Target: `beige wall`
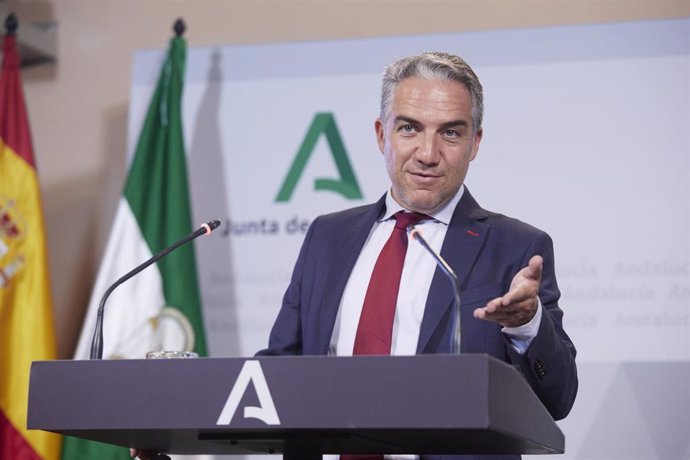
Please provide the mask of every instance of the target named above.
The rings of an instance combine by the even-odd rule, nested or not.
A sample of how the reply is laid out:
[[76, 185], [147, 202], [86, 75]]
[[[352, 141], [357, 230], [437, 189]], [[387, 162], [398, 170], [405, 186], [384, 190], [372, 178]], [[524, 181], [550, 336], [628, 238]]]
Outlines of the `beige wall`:
[[23, 76], [42, 188], [49, 244], [59, 357], [71, 357], [84, 313], [124, 178], [126, 126], [132, 53], [140, 48], [165, 48], [175, 18], [182, 16], [188, 24], [187, 38], [189, 46], [326, 39], [444, 32], [690, 16], [690, 0], [535, 0], [523, 1], [461, 0], [178, 0], [74, 0], [30, 1], [4, 1], [7, 7], [17, 12], [21, 21], [55, 21], [58, 25], [58, 63], [25, 69]]

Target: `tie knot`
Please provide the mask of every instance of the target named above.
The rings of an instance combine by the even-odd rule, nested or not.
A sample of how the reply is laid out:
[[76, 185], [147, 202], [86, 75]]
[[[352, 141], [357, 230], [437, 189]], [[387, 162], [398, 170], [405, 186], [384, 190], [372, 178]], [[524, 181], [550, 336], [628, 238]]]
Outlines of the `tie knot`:
[[410, 225], [415, 225], [423, 220], [431, 219], [431, 217], [425, 214], [414, 212], [407, 212], [401, 211], [395, 214], [396, 221], [395, 228], [400, 229], [406, 231]]

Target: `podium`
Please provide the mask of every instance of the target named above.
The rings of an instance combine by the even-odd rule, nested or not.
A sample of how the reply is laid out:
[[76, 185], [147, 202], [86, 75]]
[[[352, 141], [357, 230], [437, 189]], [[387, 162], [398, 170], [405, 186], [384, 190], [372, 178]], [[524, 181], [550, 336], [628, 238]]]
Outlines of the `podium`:
[[154, 449], [173, 454], [283, 454], [285, 459], [317, 460], [325, 453], [490, 454], [551, 454], [564, 452], [564, 435], [516, 368], [491, 357], [480, 354], [404, 356], [213, 358], [160, 360], [46, 361], [32, 363], [29, 392], [28, 427], [124, 446]]

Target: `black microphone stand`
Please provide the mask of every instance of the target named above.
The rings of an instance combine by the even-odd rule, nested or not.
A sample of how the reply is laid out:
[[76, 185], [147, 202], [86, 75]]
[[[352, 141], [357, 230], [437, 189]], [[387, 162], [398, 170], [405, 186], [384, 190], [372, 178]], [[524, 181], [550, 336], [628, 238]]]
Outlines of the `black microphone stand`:
[[213, 220], [203, 225], [194, 232], [162, 250], [143, 263], [132, 270], [120, 278], [107, 289], [102, 298], [98, 307], [96, 323], [90, 351], [90, 359], [102, 359], [103, 349], [103, 324], [104, 306], [107, 299], [114, 289], [169, 253], [186, 243], [204, 234], [208, 234], [220, 225], [220, 220]]
[[450, 346], [452, 354], [461, 354], [461, 306], [460, 283], [456, 274], [446, 261], [437, 253], [429, 245], [418, 230], [413, 225], [407, 228], [409, 235], [418, 242], [433, 256], [437, 264], [451, 281], [453, 287], [454, 299], [454, 315], [451, 333], [451, 342]]

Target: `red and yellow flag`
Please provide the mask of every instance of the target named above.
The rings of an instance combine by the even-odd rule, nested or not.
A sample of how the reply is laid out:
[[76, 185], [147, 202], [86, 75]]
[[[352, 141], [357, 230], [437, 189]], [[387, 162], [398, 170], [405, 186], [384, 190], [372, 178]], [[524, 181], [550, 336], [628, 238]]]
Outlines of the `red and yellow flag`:
[[47, 432], [26, 430], [29, 373], [31, 361], [55, 359], [56, 355], [52, 307], [43, 218], [39, 187], [19, 70], [19, 59], [14, 36], [9, 35], [4, 37], [2, 71], [0, 77], [0, 459], [59, 459], [61, 437]]

